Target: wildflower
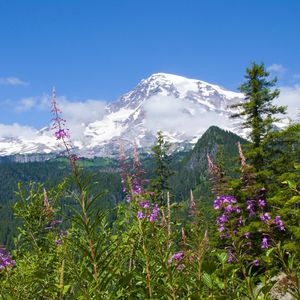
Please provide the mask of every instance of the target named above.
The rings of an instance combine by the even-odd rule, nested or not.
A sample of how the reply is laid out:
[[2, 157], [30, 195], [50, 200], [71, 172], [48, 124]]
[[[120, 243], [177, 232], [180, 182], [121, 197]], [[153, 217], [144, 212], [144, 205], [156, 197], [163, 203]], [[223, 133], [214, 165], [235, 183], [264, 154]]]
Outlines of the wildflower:
[[219, 228], [219, 231], [222, 232], [225, 230], [224, 224], [223, 226], [222, 224]]
[[249, 210], [249, 216], [251, 217], [255, 216], [254, 205], [253, 200], [247, 200], [246, 202], [247, 206], [246, 209]]
[[153, 214], [157, 214], [155, 215], [159, 214], [160, 209], [159, 208], [157, 204], [155, 204], [153, 210]]
[[228, 257], [227, 262], [229, 263], [233, 262], [234, 259], [233, 254], [230, 250], [228, 250], [227, 255]]
[[251, 247], [252, 246], [252, 242], [251, 241], [247, 241], [249, 242], [246, 242], [243, 246]]
[[156, 221], [158, 217], [160, 210], [157, 204], [155, 204], [153, 208], [151, 213], [147, 216], [149, 221], [152, 222]]
[[239, 226], [243, 224], [243, 219], [241, 215], [238, 220], [238, 224], [237, 225]]
[[58, 139], [62, 139], [67, 137], [67, 134], [65, 130], [63, 129], [59, 129], [59, 130], [55, 132], [55, 137]]
[[271, 218], [268, 213], [264, 213], [264, 214], [260, 216], [260, 220], [264, 223], [265, 223], [271, 219]]
[[152, 213], [148, 215], [148, 220], [151, 222], [153, 222], [157, 220], [157, 215], [153, 213]]
[[222, 224], [227, 222], [228, 220], [227, 216], [224, 214], [220, 216], [217, 218], [217, 224]]
[[176, 269], [179, 270], [184, 269], [186, 267], [185, 264], [179, 264]]
[[57, 239], [55, 242], [55, 246], [56, 245], [58, 246], [62, 244], [62, 240], [61, 239]]
[[2, 249], [0, 249], [0, 270], [3, 269], [7, 268], [8, 267], [12, 267], [16, 265], [15, 260], [11, 260], [11, 258], [9, 254], [10, 253], [4, 253], [6, 252]]
[[218, 210], [219, 209], [221, 208], [222, 202], [220, 198], [217, 198], [214, 202], [214, 209]]
[[254, 266], [259, 266], [260, 265], [260, 261], [258, 260], [254, 260], [253, 263]]
[[148, 201], [143, 201], [145, 202], [140, 202], [139, 205], [140, 207], [145, 208], [143, 209], [149, 208], [150, 205]]
[[234, 209], [232, 205], [227, 205], [225, 208], [225, 213], [228, 214], [234, 211]]
[[144, 219], [145, 217], [144, 213], [140, 211], [138, 211], [137, 216], [138, 219]]
[[178, 262], [182, 260], [184, 256], [184, 254], [181, 250], [180, 252], [173, 254], [172, 256], [168, 261], [169, 265], [170, 264], [174, 261]]
[[240, 207], [238, 206], [235, 207], [235, 212], [238, 214], [242, 213], [241, 212]]
[[245, 238], [248, 239], [249, 239], [251, 234], [249, 233], [251, 232], [246, 232], [244, 235]]
[[274, 223], [278, 226], [279, 226], [279, 227], [281, 231], [285, 231], [285, 227], [284, 226], [283, 221], [282, 221], [280, 216], [276, 216], [275, 219]]
[[264, 208], [266, 204], [264, 200], [258, 200], [258, 205], [262, 210]]
[[220, 238], [222, 239], [230, 237], [230, 236], [231, 235], [227, 234], [222, 233], [221, 235], [220, 233]]
[[262, 240], [262, 243], [261, 248], [264, 249], [268, 249], [269, 247], [268, 240], [265, 236]]

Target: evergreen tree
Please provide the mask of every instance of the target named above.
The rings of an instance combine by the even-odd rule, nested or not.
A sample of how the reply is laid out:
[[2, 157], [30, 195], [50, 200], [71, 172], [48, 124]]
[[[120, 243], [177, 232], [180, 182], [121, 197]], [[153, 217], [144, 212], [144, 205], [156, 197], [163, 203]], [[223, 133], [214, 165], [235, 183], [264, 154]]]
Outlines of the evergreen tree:
[[285, 237], [286, 239], [284, 247], [289, 250], [300, 249], [300, 168], [298, 167], [300, 163], [300, 124], [292, 124], [281, 131], [269, 133], [262, 144], [264, 155], [264, 159], [265, 163], [264, 167], [267, 179], [266, 181], [268, 196], [268, 203], [274, 212], [282, 217], [287, 229]]
[[157, 142], [152, 148], [152, 150], [156, 166], [155, 173], [156, 177], [151, 180], [151, 186], [155, 195], [155, 199], [159, 202], [160, 205], [166, 205], [166, 194], [170, 189], [169, 178], [172, 176], [173, 172], [170, 168], [171, 160], [170, 162], [170, 157], [168, 153], [170, 146], [164, 139], [162, 132], [158, 130], [157, 137]]
[[242, 93], [244, 93], [246, 101], [233, 105], [232, 108], [240, 108], [241, 111], [232, 115], [232, 118], [243, 117], [244, 119], [242, 124], [244, 128], [250, 129], [249, 138], [252, 143], [250, 146], [250, 150], [247, 156], [250, 158], [252, 165], [256, 171], [260, 171], [263, 165], [263, 155], [261, 145], [264, 138], [273, 127], [274, 122], [279, 120], [276, 115], [280, 113], [284, 115], [286, 108], [282, 106], [277, 106], [272, 103], [279, 95], [279, 90], [277, 89], [272, 90], [276, 83], [277, 79], [275, 78], [271, 80], [268, 78], [269, 74], [265, 68], [264, 64], [260, 64], [252, 63], [251, 68], [247, 68], [245, 77], [246, 81], [239, 88]]

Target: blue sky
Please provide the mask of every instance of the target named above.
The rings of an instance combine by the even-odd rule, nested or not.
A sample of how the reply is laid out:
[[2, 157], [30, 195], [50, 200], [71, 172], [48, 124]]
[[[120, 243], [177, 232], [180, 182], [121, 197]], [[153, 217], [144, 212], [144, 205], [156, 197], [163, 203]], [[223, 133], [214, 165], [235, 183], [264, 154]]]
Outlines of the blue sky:
[[15, 123], [36, 127], [41, 127], [49, 123], [50, 116], [44, 105], [54, 84], [58, 93], [66, 98], [68, 102], [84, 102], [90, 99], [112, 101], [135, 86], [141, 79], [157, 72], [167, 72], [214, 83], [235, 91], [242, 81], [245, 69], [252, 61], [264, 62], [279, 79], [278, 83], [291, 103], [295, 97], [300, 97], [300, 17], [300, 1], [296, 0], [283, 1], [277, 0], [180, 0], [63, 0], [0, 0], [0, 31], [1, 35], [0, 54], [0, 124], [8, 125]]

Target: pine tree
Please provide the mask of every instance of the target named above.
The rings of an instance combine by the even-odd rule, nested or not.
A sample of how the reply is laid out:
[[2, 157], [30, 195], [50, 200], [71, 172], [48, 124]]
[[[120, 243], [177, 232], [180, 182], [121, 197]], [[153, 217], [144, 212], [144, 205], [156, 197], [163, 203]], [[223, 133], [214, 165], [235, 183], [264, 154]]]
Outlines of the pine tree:
[[280, 131], [270, 133], [265, 139], [262, 144], [264, 154], [265, 168], [268, 197], [268, 203], [270, 207], [276, 214], [281, 216], [286, 226], [286, 230], [284, 247], [289, 250], [300, 249], [300, 167], [300, 124], [291, 124], [290, 126]]
[[246, 81], [241, 85], [239, 89], [245, 96], [245, 101], [231, 106], [234, 108], [240, 108], [241, 111], [232, 115], [232, 118], [242, 117], [244, 120], [242, 124], [244, 128], [250, 129], [249, 137], [251, 142], [250, 150], [247, 156], [250, 158], [252, 165], [256, 171], [260, 171], [263, 165], [263, 155], [261, 145], [262, 141], [273, 128], [274, 122], [279, 120], [276, 114], [284, 114], [287, 108], [283, 106], [277, 106], [272, 103], [279, 95], [279, 90], [277, 89], [272, 90], [276, 83], [277, 79], [275, 78], [271, 80], [268, 78], [269, 74], [265, 68], [264, 64], [260, 64], [252, 63], [251, 68], [247, 68], [245, 77]]
[[170, 168], [171, 160], [170, 162], [170, 157], [168, 153], [170, 146], [164, 139], [163, 135], [160, 130], [157, 134], [157, 142], [152, 148], [153, 155], [155, 160], [156, 166], [155, 172], [156, 176], [155, 178], [151, 180], [151, 186], [155, 195], [155, 198], [160, 205], [165, 205], [167, 197], [166, 194], [170, 189], [169, 178], [172, 176], [173, 172]]

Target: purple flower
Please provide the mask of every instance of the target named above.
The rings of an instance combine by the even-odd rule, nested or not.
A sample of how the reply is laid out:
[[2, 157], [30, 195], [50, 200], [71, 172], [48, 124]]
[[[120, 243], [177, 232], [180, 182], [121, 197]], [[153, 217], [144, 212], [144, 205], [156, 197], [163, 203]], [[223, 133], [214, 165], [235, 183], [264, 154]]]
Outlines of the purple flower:
[[247, 210], [249, 210], [253, 209], [253, 200], [248, 200], [246, 201], [247, 207], [246, 206]]
[[254, 217], [255, 215], [254, 206], [253, 202], [255, 201], [252, 200], [247, 200], [246, 202], [247, 206], [246, 209], [249, 210], [249, 215], [250, 217]]
[[224, 225], [221, 225], [219, 228], [219, 232], [223, 232], [225, 229]]
[[249, 242], [246, 242], [243, 246], [251, 247], [252, 246], [252, 242], [251, 241], [247, 241]]
[[220, 209], [222, 204], [222, 200], [219, 198], [217, 198], [214, 202], [214, 209], [219, 210]]
[[260, 216], [260, 220], [264, 223], [265, 223], [271, 219], [271, 218], [268, 213], [264, 213], [264, 214]]
[[145, 208], [143, 209], [149, 208], [150, 205], [148, 201], [143, 201], [145, 202], [140, 202], [139, 205], [140, 207]]
[[249, 215], [250, 217], [254, 217], [256, 214], [254, 210], [252, 209], [250, 209]]
[[227, 252], [228, 259], [227, 260], [228, 264], [229, 263], [233, 262], [234, 259], [233, 254], [230, 250]]
[[180, 261], [184, 256], [184, 253], [181, 251], [182, 252], [175, 253], [172, 257], [173, 261], [174, 260]]
[[179, 270], [184, 269], [186, 267], [185, 264], [179, 264], [176, 269]]
[[144, 213], [140, 211], [138, 211], [137, 216], [138, 219], [144, 219], [145, 217]]
[[278, 226], [279, 226], [279, 227], [281, 231], [285, 231], [285, 227], [284, 226], [283, 221], [282, 221], [280, 216], [276, 216], [275, 219], [274, 223]]
[[148, 220], [151, 222], [153, 222], [157, 220], [157, 214], [152, 213], [148, 215]]
[[227, 216], [223, 214], [224, 215], [219, 216], [217, 219], [217, 224], [223, 224], [227, 222], [228, 220]]
[[11, 258], [9, 254], [10, 253], [4, 253], [6, 252], [2, 249], [0, 249], [0, 270], [8, 267], [12, 267], [16, 265], [15, 260], [11, 260]]
[[169, 265], [170, 264], [174, 261], [178, 262], [182, 260], [184, 256], [184, 254], [181, 250], [180, 252], [173, 254], [172, 256], [168, 261]]
[[225, 213], [228, 214], [232, 212], [233, 210], [234, 212], [234, 209], [232, 205], [227, 205], [225, 208]]
[[246, 239], [249, 239], [251, 234], [249, 233], [251, 232], [246, 232], [244, 235]]
[[268, 240], [265, 236], [262, 240], [262, 243], [261, 248], [264, 249], [268, 249], [269, 247]]
[[254, 260], [253, 263], [254, 266], [259, 266], [260, 265], [260, 261], [258, 260]]
[[236, 199], [232, 196], [226, 195], [228, 196], [223, 195], [218, 197], [217, 198], [214, 202], [214, 209], [218, 210], [221, 209], [223, 203], [224, 204], [226, 203], [231, 204], [229, 203], [233, 204], [236, 203]]
[[238, 220], [238, 225], [242, 225], [243, 223], [243, 219], [241, 215]]
[[262, 210], [264, 208], [266, 204], [265, 201], [260, 199], [259, 201], [258, 199], [258, 205]]
[[133, 187], [133, 194], [140, 194], [142, 190], [140, 186], [136, 185]]
[[158, 215], [160, 210], [160, 209], [157, 204], [155, 204], [153, 209], [152, 212], [154, 214]]
[[55, 242], [56, 245], [58, 246], [62, 244], [62, 240], [61, 239], [57, 239]]
[[67, 134], [65, 130], [63, 129], [59, 129], [59, 130], [55, 132], [55, 136], [57, 139], [61, 139], [67, 137]]
[[236, 206], [235, 208], [235, 212], [238, 214], [240, 214], [241, 211], [239, 206]]

